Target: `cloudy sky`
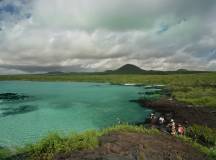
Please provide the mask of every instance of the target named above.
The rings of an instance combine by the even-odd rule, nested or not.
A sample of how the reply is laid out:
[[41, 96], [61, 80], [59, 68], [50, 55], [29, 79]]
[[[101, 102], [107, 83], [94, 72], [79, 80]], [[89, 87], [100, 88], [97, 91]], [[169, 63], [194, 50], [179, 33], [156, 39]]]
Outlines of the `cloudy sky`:
[[99, 71], [118, 68], [120, 66], [127, 63], [136, 64], [144, 69], [163, 70], [175, 70], [181, 68], [197, 70], [216, 70], [216, 0], [0, 0], [0, 74], [34, 73], [52, 71]]

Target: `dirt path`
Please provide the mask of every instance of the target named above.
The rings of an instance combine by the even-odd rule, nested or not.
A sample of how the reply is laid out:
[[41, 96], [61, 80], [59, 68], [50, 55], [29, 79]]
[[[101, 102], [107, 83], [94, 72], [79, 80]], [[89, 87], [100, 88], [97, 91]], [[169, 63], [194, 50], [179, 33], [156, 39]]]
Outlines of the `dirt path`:
[[182, 142], [174, 137], [165, 135], [161, 135], [157, 136], [151, 135], [152, 136], [135, 133], [127, 133], [120, 132], [116, 133], [111, 133], [100, 138], [100, 147], [92, 151], [84, 151], [76, 152], [66, 155], [58, 155], [55, 160], [206, 160], [207, 158], [197, 150], [193, 148], [189, 145]]

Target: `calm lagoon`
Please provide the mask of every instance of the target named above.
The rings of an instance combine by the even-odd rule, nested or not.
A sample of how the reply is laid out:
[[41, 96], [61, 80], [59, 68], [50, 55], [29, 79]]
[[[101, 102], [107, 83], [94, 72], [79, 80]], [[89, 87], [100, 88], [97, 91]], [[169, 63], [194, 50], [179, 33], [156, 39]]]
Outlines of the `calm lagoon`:
[[42, 82], [20, 81], [0, 81], [0, 93], [14, 93], [27, 97], [13, 100], [0, 99], [0, 146], [12, 146], [23, 145], [28, 143], [32, 143], [47, 135], [50, 132], [58, 132], [62, 133], [79, 132], [92, 129], [99, 129], [113, 125], [118, 123], [118, 118], [123, 122], [132, 122], [143, 121], [149, 113], [151, 111], [144, 108], [135, 103], [129, 102], [129, 100], [140, 98], [138, 93], [143, 91], [144, 87], [124, 86], [95, 83], [58, 82]]

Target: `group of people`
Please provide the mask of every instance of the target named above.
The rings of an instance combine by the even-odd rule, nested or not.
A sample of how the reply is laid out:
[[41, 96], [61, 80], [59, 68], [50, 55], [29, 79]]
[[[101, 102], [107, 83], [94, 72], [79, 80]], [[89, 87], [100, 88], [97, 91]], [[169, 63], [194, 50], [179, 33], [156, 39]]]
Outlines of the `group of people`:
[[176, 135], [176, 134], [180, 135], [184, 135], [185, 131], [184, 125], [183, 127], [181, 124], [177, 124], [176, 126], [176, 124], [174, 120], [174, 119], [165, 118], [165, 116], [163, 114], [158, 117], [153, 113], [151, 113], [150, 118], [150, 124], [153, 125], [159, 125], [160, 127], [161, 129], [161, 127], [166, 129], [166, 131], [167, 131], [172, 135]]

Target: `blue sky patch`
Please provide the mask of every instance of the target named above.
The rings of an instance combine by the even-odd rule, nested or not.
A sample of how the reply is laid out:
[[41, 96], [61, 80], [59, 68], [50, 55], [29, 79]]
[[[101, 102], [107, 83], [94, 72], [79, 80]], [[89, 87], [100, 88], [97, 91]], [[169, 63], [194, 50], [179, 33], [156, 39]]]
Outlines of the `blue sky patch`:
[[160, 25], [160, 29], [156, 32], [159, 34], [166, 32], [169, 28], [169, 26], [165, 24], [161, 24], [163, 25]]
[[10, 4], [8, 4], [4, 6], [0, 6], [0, 13], [6, 12], [12, 14], [19, 14], [19, 8], [18, 10], [17, 6]]

